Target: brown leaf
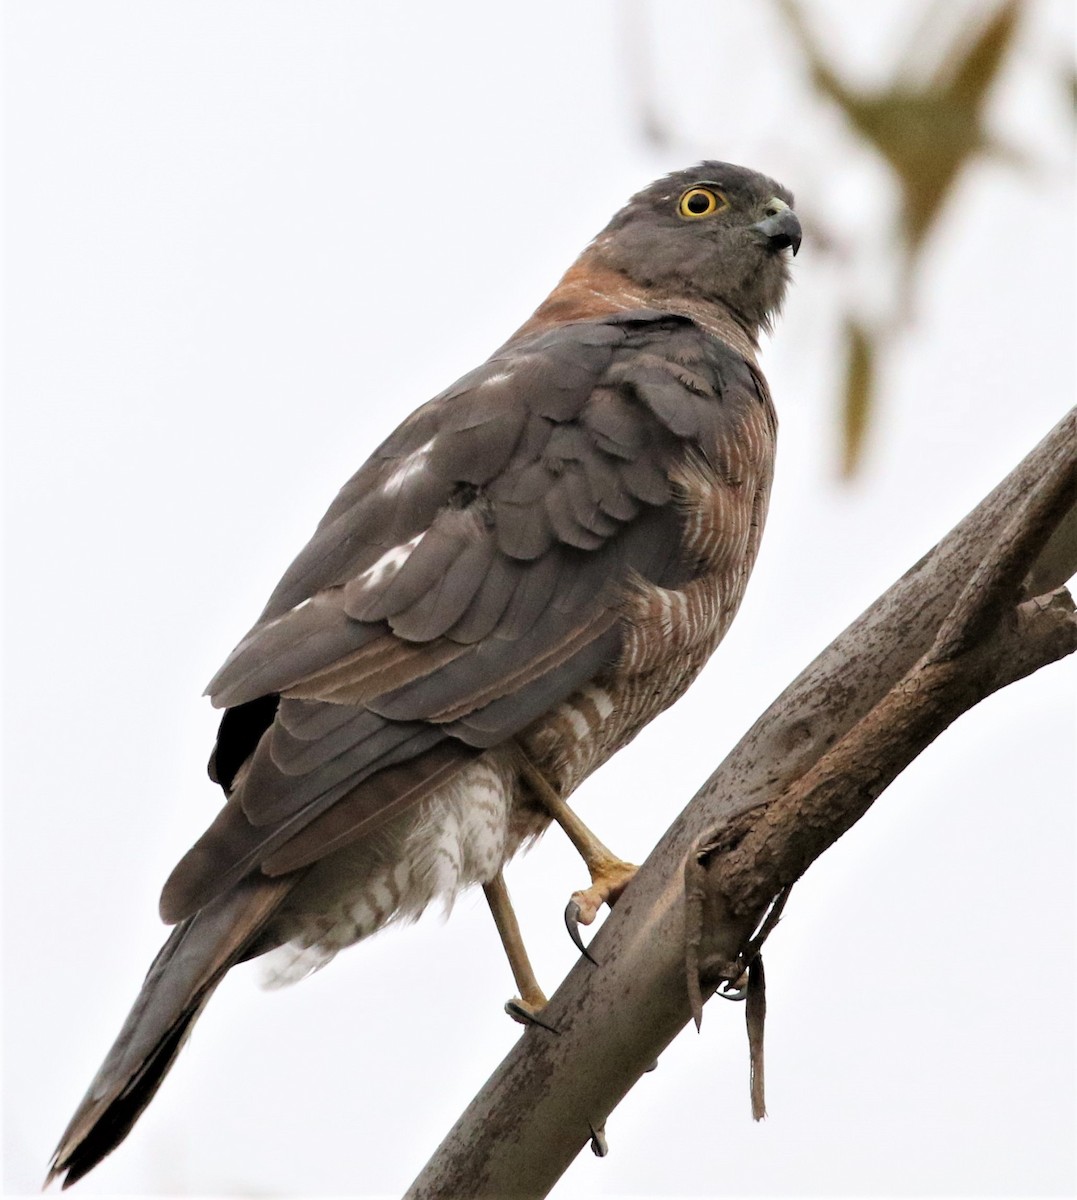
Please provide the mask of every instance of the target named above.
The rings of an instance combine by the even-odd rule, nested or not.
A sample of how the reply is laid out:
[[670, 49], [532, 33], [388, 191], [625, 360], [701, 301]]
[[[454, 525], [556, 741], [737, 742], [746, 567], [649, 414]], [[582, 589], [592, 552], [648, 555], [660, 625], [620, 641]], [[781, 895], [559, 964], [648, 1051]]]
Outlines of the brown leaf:
[[874, 401], [876, 348], [873, 334], [852, 318], [848, 318], [845, 331], [847, 348], [845, 384], [842, 408], [842, 433], [843, 443], [841, 471], [844, 478], [849, 478], [855, 473], [861, 456], [867, 428]]
[[[902, 222], [911, 259], [942, 211], [943, 205], [961, 171], [971, 160], [990, 148], [991, 142], [983, 123], [983, 109], [989, 92], [1001, 70], [1015, 34], [1022, 0], [1005, 0], [968, 45], [955, 40], [934, 78], [924, 86], [898, 76], [887, 87], [865, 90], [848, 86], [828, 60], [809, 30], [799, 6], [791, 0], [778, 0], [778, 5], [807, 60], [815, 87], [838, 105], [857, 132], [892, 166], [902, 192]], [[927, 54], [928, 46], [914, 46], [914, 58]]]

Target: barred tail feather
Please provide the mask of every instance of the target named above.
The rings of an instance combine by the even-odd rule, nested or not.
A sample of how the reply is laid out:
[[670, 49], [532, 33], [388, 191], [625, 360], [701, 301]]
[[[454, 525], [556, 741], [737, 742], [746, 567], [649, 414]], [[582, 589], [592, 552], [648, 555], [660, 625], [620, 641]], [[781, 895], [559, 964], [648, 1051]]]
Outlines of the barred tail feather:
[[122, 1142], [157, 1091], [200, 1014], [227, 970], [242, 958], [247, 947], [294, 884], [295, 877], [275, 880], [249, 878], [176, 927], [152, 964], [139, 995], [118, 1036], [61, 1139], [50, 1164], [45, 1186], [61, 1175], [65, 1189], [85, 1175]]

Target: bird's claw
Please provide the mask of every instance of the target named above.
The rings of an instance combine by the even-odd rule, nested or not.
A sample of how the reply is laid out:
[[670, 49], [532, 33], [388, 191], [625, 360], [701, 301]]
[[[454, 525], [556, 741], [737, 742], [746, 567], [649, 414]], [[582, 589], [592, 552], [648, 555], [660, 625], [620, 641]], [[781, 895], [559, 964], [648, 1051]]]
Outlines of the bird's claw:
[[568, 903], [565, 910], [564, 917], [566, 927], [572, 940], [583, 956], [596, 966], [599, 964], [583, 941], [580, 933], [579, 926], [581, 919], [581, 908], [574, 897]]
[[605, 1123], [604, 1123], [596, 1129], [593, 1124], [589, 1124], [591, 1135], [590, 1147], [596, 1157], [605, 1157], [608, 1153], [608, 1145], [605, 1134]]
[[747, 998], [748, 990], [748, 974], [745, 970], [736, 980], [723, 980], [716, 990], [714, 994], [726, 1000], [734, 1002], [741, 1002]]
[[636, 873], [638, 869], [635, 865], [618, 860], [614, 860], [592, 871], [592, 886], [574, 893], [565, 909], [565, 924], [574, 943], [583, 955], [595, 965], [600, 965], [582, 941], [579, 930], [579, 925], [590, 925], [595, 919], [603, 903], [612, 907]]
[[512, 1019], [523, 1025], [536, 1025], [556, 1034], [561, 1033], [557, 1028], [545, 1020], [539, 1015], [540, 1009], [529, 1005], [524, 1001], [518, 998], [513, 998], [505, 1003], [504, 1010]]

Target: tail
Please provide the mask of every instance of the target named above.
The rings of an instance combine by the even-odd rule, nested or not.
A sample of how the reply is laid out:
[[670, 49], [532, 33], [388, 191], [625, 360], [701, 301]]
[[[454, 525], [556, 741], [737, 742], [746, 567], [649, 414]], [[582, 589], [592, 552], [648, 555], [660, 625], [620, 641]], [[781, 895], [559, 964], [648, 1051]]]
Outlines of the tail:
[[45, 1186], [63, 1174], [63, 1189], [84, 1176], [122, 1142], [157, 1091], [196, 1020], [226, 971], [240, 959], [294, 883], [294, 877], [274, 880], [255, 878], [246, 880], [177, 926], [152, 964], [139, 995], [121, 1031], [68, 1126], [52, 1158]]

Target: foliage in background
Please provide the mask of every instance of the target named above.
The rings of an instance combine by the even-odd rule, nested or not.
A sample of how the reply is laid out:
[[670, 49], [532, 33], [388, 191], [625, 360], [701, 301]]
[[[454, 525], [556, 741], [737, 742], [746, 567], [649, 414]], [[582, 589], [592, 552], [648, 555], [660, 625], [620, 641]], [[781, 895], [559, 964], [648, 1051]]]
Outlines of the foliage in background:
[[1013, 46], [1023, 0], [1007, 0], [990, 13], [979, 29], [957, 35], [945, 50], [935, 70], [922, 79], [924, 65], [937, 54], [932, 28], [945, 0], [935, 0], [890, 82], [883, 86], [864, 90], [849, 83], [820, 45], [796, 0], [775, 1], [807, 64], [814, 89], [838, 106], [855, 134], [887, 162], [901, 197], [892, 238], [887, 240], [900, 260], [900, 283], [885, 321], [869, 327], [849, 311], [845, 320], [846, 363], [842, 407], [842, 471], [848, 477], [857, 468], [879, 391], [878, 365], [885, 342], [907, 322], [922, 251], [963, 171], [982, 155], [1007, 153], [992, 137], [985, 124], [985, 104]]

